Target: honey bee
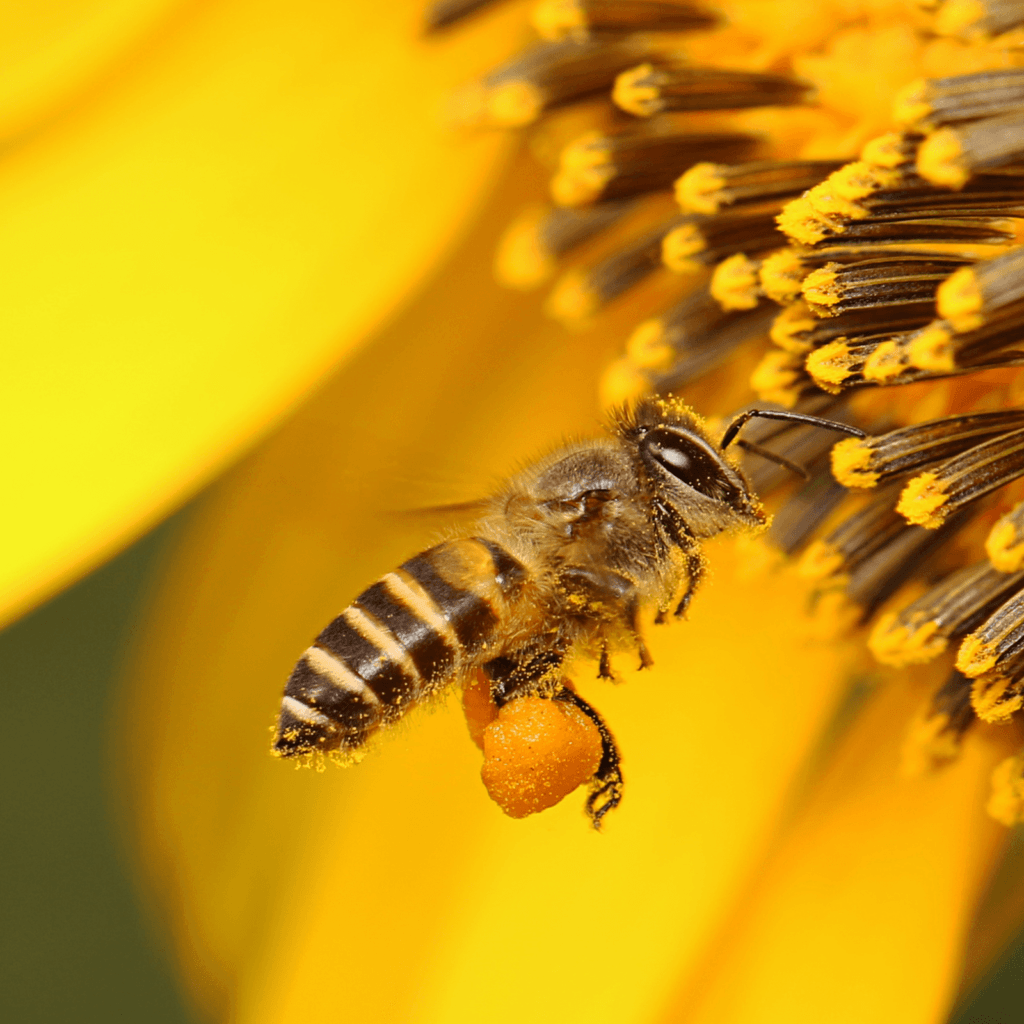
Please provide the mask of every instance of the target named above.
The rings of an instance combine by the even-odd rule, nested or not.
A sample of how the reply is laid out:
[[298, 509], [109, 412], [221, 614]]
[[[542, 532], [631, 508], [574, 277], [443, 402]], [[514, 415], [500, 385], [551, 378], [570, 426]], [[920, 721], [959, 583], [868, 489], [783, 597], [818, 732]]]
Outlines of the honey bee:
[[[524, 696], [545, 696], [574, 706], [598, 727], [602, 753], [585, 808], [595, 826], [622, 798], [620, 758], [611, 733], [596, 710], [564, 683], [560, 670], [570, 653], [581, 650], [597, 656], [599, 677], [611, 678], [610, 651], [632, 646], [643, 668], [653, 664], [638, 621], [642, 607], [657, 607], [655, 622], [683, 616], [706, 570], [699, 542], [723, 532], [764, 527], [767, 514], [725, 451], [751, 417], [785, 420], [864, 437], [855, 427], [794, 412], [752, 408], [734, 419], [717, 444], [693, 412], [677, 400], [649, 399], [615, 415], [607, 436], [562, 447], [512, 478], [484, 503], [474, 529], [421, 552], [375, 582], [321, 632], [303, 655], [286, 683], [273, 749], [281, 757], [331, 752], [356, 753], [376, 730], [393, 723], [416, 703], [481, 669], [497, 708]], [[771, 454], [740, 440], [739, 445]]]

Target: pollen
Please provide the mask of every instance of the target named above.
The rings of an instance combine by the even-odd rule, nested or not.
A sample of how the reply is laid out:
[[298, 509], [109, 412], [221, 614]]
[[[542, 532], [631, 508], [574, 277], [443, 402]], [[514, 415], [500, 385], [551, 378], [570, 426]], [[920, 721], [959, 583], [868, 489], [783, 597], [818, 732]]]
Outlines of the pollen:
[[928, 529], [937, 529], [945, 520], [945, 513], [941, 511], [947, 500], [947, 496], [935, 473], [925, 472], [912, 479], [902, 491], [897, 506], [897, 512], [906, 518], [909, 523], [922, 526]]
[[718, 264], [713, 274], [710, 288], [711, 294], [724, 310], [742, 310], [755, 308], [759, 301], [758, 263], [742, 253], [737, 253]]
[[906, 778], [916, 778], [926, 775], [959, 756], [961, 744], [960, 736], [950, 728], [950, 717], [947, 713], [931, 714], [926, 713], [913, 720], [907, 731], [901, 750], [900, 766], [901, 772]]
[[841, 385], [856, 372], [850, 346], [846, 340], [837, 340], [812, 351], [807, 358], [806, 367], [809, 374], [822, 389], [834, 393], [839, 393]]
[[843, 554], [826, 541], [820, 540], [812, 543], [806, 550], [799, 561], [797, 570], [802, 579], [821, 580], [831, 577], [843, 567], [844, 559]]
[[837, 481], [847, 487], [856, 488], [872, 488], [878, 483], [879, 473], [871, 470], [872, 456], [872, 449], [856, 438], [847, 438], [834, 445], [831, 452], [831, 465], [833, 475]]
[[971, 692], [971, 702], [975, 713], [982, 721], [994, 724], [1003, 724], [1010, 721], [1014, 713], [1024, 707], [1024, 696], [1021, 692], [1020, 683], [1005, 677], [997, 672], [991, 672], [975, 678]]
[[602, 748], [600, 732], [594, 723], [573, 706], [554, 700], [535, 697], [525, 697], [506, 704], [483, 732], [484, 763], [481, 775], [490, 796], [509, 817], [522, 818], [553, 806], [594, 776], [601, 762]]
[[909, 360], [912, 365], [920, 369], [941, 372], [950, 372], [956, 367], [951, 332], [943, 322], [938, 321], [919, 332], [911, 342], [909, 350]]
[[804, 275], [803, 267], [797, 252], [787, 248], [765, 257], [760, 269], [760, 281], [766, 295], [775, 302], [784, 305], [794, 302], [800, 297], [802, 280]]
[[799, 399], [798, 386], [804, 374], [802, 357], [783, 351], [767, 352], [750, 376], [750, 386], [764, 401], [772, 401], [786, 408], [793, 408]]
[[900, 345], [897, 341], [891, 340], [882, 343], [866, 358], [863, 371], [864, 380], [882, 384], [893, 381], [908, 370], [909, 364], [909, 358], [905, 347]]
[[992, 775], [992, 794], [986, 808], [989, 815], [1006, 826], [1012, 826], [1024, 821], [1024, 753], [1006, 759], [997, 766]]
[[1019, 510], [1014, 510], [998, 520], [992, 528], [985, 542], [986, 553], [993, 566], [998, 570], [1007, 573], [1018, 572], [1024, 565], [1024, 539], [1021, 535], [1018, 521], [1020, 517]]
[[879, 618], [869, 637], [868, 645], [877, 662], [897, 667], [928, 663], [948, 648], [948, 639], [938, 634], [938, 623], [929, 620], [916, 627], [900, 623], [896, 613], [887, 613]]
[[983, 305], [983, 297], [972, 267], [965, 267], [955, 272], [938, 287], [936, 298], [939, 315], [949, 321], [957, 332], [968, 331], [982, 326], [984, 319], [981, 313]]
[[937, 131], [923, 142], [918, 152], [917, 171], [924, 178], [935, 184], [946, 186], [953, 189], [962, 189], [970, 177], [970, 168], [965, 164], [963, 146], [956, 132], [950, 128], [944, 128]]
[[669, 368], [675, 353], [671, 345], [666, 342], [666, 333], [661, 319], [651, 318], [638, 325], [627, 340], [626, 347], [626, 355], [634, 367], [650, 370], [665, 370]]
[[720, 206], [717, 195], [726, 185], [726, 178], [720, 165], [707, 162], [701, 162], [693, 166], [675, 182], [674, 191], [676, 201], [683, 212], [713, 214], [719, 212]]
[[962, 643], [957, 654], [956, 669], [969, 678], [976, 678], [984, 675], [992, 670], [996, 664], [999, 652], [992, 645], [976, 635], [969, 635]]

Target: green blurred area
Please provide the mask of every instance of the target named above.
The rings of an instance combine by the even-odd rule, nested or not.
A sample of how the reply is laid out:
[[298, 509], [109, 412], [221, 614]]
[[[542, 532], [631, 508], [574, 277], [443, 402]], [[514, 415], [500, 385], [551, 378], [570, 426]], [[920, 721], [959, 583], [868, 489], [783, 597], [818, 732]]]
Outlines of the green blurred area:
[[[149, 1024], [195, 1024], [134, 893], [116, 833], [108, 775], [110, 725], [122, 662], [138, 626], [143, 600], [161, 565], [160, 556], [179, 525], [173, 520], [46, 605], [0, 634], [0, 672], [6, 696], [6, 729], [0, 760], [3, 812], [0, 869], [5, 882], [0, 903], [0, 1019], [11, 1024], [51, 1024], [55, 1022], [145, 1022]], [[990, 976], [954, 1013], [949, 1024], [1024, 1024], [1024, 934]]]
[[136, 901], [115, 827], [108, 773], [110, 721], [124, 655], [138, 624], [141, 601], [159, 562], [160, 553], [174, 528], [173, 522], [162, 527], [52, 601], [0, 634], [0, 672], [4, 693], [6, 727], [0, 751], [0, 788], [4, 797], [0, 867], [4, 881], [0, 903], [0, 1019], [11, 1024], [143, 1022], [147, 1024], [188, 1024], [193, 1021], [153, 932]]

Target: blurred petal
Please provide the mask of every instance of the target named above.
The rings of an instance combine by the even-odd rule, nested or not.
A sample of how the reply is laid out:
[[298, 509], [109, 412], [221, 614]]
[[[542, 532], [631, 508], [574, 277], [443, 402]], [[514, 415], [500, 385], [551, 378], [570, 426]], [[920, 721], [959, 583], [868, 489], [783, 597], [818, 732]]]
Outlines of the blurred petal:
[[[625, 754], [626, 800], [601, 837], [589, 831], [576, 797], [528, 821], [509, 821], [489, 802], [479, 779], [480, 759], [454, 706], [414, 715], [356, 769], [298, 773], [267, 756], [268, 732], [284, 678], [307, 639], [363, 585], [430, 541], [434, 523], [388, 515], [388, 510], [479, 495], [500, 475], [562, 433], [594, 430], [596, 381], [616, 332], [570, 338], [540, 319], [538, 302], [499, 292], [489, 280], [489, 254], [513, 196], [506, 189], [471, 240], [424, 294], [287, 425], [219, 485], [202, 506], [182, 542], [155, 607], [126, 705], [127, 763], [143, 869], [173, 934], [181, 969], [202, 1006], [239, 1022], [349, 1018], [362, 1021], [645, 1021], [665, 1002], [681, 964], [696, 956], [775, 827], [789, 790], [840, 696], [846, 652], [838, 645], [803, 646], [796, 635], [805, 591], [786, 573], [753, 585], [742, 582], [730, 544], [709, 548], [715, 573], [687, 622], [651, 635], [656, 668], [616, 688], [582, 679], [583, 690], [610, 722]], [[511, 182], [528, 196], [530, 172], [516, 167]]]
[[421, 4], [412, 0], [384, 7], [319, 0], [219, 0], [186, 5], [92, 87], [88, 98], [8, 152], [0, 166], [0, 272], [5, 288], [0, 324], [5, 343], [2, 474], [14, 499], [5, 503], [2, 527], [10, 542], [0, 563], [0, 618], [8, 618], [99, 560], [166, 512], [252, 442], [396, 307], [458, 233], [504, 144], [494, 139], [454, 142], [440, 126], [440, 107], [451, 86], [502, 56], [517, 36], [506, 11], [488, 19], [486, 29], [427, 43], [417, 33]]
[[32, 4], [9, 2], [3, 5], [2, 21], [4, 31], [0, 35], [0, 138], [6, 140], [29, 129], [77, 99], [80, 93], [106, 74], [179, 8], [183, 6], [182, 0], [33, 0]]
[[960, 760], [934, 776], [911, 781], [899, 777], [899, 750], [906, 727], [909, 684], [900, 681], [878, 694], [847, 737], [805, 806], [744, 892], [699, 965], [688, 967], [685, 987], [662, 1019], [697, 1024], [767, 1024], [773, 1022], [936, 1024], [946, 1019], [962, 968], [965, 941], [978, 900], [1005, 847], [1008, 833], [984, 814], [992, 767], [1012, 748], [1011, 731], [980, 727], [968, 738]]

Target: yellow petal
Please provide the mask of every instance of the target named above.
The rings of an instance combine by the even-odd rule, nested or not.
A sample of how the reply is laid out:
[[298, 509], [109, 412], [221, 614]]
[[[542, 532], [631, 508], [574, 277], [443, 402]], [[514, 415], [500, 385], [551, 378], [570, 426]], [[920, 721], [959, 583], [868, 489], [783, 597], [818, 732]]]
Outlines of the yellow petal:
[[222, 0], [186, 5], [141, 47], [45, 129], [27, 137], [0, 162], [0, 328], [5, 350], [2, 409], [5, 553], [0, 563], [0, 620], [9, 617], [92, 565], [182, 500], [284, 413], [407, 294], [459, 230], [504, 143], [494, 138], [453, 141], [440, 124], [444, 98], [455, 83], [494, 61], [516, 41], [506, 11], [489, 20], [488, 29], [427, 41], [418, 34], [421, 4], [413, 0], [387, 6], [307, 0]]
[[0, 35], [0, 139], [9, 140], [80, 99], [80, 94], [126, 58], [183, 5], [179, 0], [34, 0], [30, 3], [6, 3], [3, 7], [3, 31]]
[[[598, 373], [621, 330], [571, 339], [539, 318], [538, 301], [500, 293], [488, 280], [489, 254], [512, 198], [505, 192], [467, 246], [415, 304], [282, 430], [219, 485], [191, 523], [154, 611], [126, 709], [126, 776], [131, 780], [136, 833], [148, 882], [172, 931], [181, 969], [201, 1005], [239, 1022], [331, 1020], [438, 1022], [588, 1021], [609, 1024], [649, 1019], [751, 869], [785, 802], [785, 795], [837, 700], [845, 657], [840, 645], [793, 646], [793, 625], [806, 593], [790, 574], [745, 584], [727, 545], [710, 552], [714, 576], [695, 600], [691, 620], [653, 633], [654, 671], [639, 674], [622, 658], [628, 684], [614, 688], [583, 677], [582, 689], [608, 719], [625, 754], [626, 801], [596, 836], [574, 798], [525, 822], [506, 819], [488, 799], [479, 780], [481, 759], [453, 702], [432, 714], [417, 712], [358, 767], [321, 774], [294, 771], [266, 753], [283, 679], [309, 638], [368, 582], [429, 542], [440, 524], [387, 515], [387, 510], [474, 497], [515, 464], [566, 433], [595, 430]], [[512, 180], [527, 195], [530, 175], [517, 168]]]
[[993, 765], [1005, 755], [1012, 738], [981, 726], [967, 739], [960, 760], [930, 778], [908, 781], [898, 771], [900, 743], [907, 724], [908, 684], [897, 682], [878, 695], [852, 730], [803, 809], [741, 895], [699, 967], [689, 969], [683, 988], [662, 1020], [692, 1024], [804, 1024], [864, 1024], [935, 1024], [946, 1019], [961, 973], [965, 941], [977, 901], [1006, 844], [1008, 832], [986, 817], [984, 810]]

